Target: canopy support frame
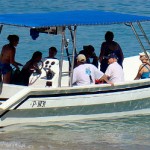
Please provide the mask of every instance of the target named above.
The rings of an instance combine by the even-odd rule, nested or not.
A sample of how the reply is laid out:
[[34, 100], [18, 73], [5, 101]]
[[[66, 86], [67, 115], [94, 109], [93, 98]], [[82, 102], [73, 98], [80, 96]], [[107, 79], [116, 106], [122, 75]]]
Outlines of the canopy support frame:
[[[147, 53], [146, 49], [143, 44], [135, 28], [131, 22], [130, 25], [130, 26], [139, 43], [144, 52], [147, 57], [150, 63], [150, 59]], [[150, 47], [150, 43], [146, 34], [143, 29], [142, 25], [139, 23], [141, 22], [137, 22], [137, 24], [139, 28], [143, 34], [144, 37], [149, 45]]]
[[62, 72], [63, 62], [64, 58], [64, 54], [65, 40], [65, 28], [62, 32], [62, 36], [61, 49], [61, 57], [59, 63], [59, 74], [58, 83], [58, 87], [61, 87], [61, 82]]
[[71, 33], [73, 46], [72, 51], [72, 61], [71, 65], [72, 63], [70, 70], [70, 77], [69, 80], [70, 78], [69, 82], [69, 86], [72, 87], [73, 75], [74, 64], [76, 52], [76, 34], [77, 26], [74, 26], [74, 28], [73, 32], [69, 32]]
[[[76, 32], [77, 26], [74, 26], [74, 27], [73, 31], [71, 28], [72, 32], [70, 32], [72, 39], [72, 46], [73, 44], [72, 53], [72, 59], [70, 59], [70, 56], [68, 50], [67, 48], [67, 51], [66, 51], [69, 62], [69, 65], [68, 72], [64, 72], [67, 73], [68, 73], [69, 79], [69, 87], [72, 87], [73, 73], [74, 65], [76, 50]], [[62, 37], [61, 48], [61, 57], [59, 63], [59, 76], [58, 83], [58, 87], [61, 87], [62, 75], [63, 74], [62, 70], [64, 58], [64, 50], [66, 47], [66, 42], [65, 29], [62, 33]]]

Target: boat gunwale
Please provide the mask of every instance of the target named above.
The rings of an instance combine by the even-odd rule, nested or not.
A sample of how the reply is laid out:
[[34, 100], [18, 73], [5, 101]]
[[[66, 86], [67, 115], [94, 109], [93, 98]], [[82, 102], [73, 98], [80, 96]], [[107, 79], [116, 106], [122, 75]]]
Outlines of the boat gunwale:
[[[10, 102], [14, 105], [19, 102], [26, 101], [28, 98], [33, 97], [52, 97], [69, 96], [93, 94], [106, 94], [117, 92], [122, 92], [126, 91], [137, 90], [143, 88], [149, 88], [150, 86], [150, 79], [146, 79], [144, 80], [135, 80], [131, 82], [125, 82], [118, 84], [114, 84], [116, 85], [112, 86], [108, 84], [103, 84], [90, 86], [86, 86], [78, 87], [80, 86], [73, 87], [69, 87], [51, 88], [35, 88], [27, 87], [20, 91], [10, 98], [7, 99], [4, 103], [0, 105], [0, 108], [3, 109], [3, 104], [5, 108], [5, 106]], [[11, 102], [14, 101], [14, 99], [19, 99], [14, 103]], [[22, 96], [21, 94], [22, 92]]]

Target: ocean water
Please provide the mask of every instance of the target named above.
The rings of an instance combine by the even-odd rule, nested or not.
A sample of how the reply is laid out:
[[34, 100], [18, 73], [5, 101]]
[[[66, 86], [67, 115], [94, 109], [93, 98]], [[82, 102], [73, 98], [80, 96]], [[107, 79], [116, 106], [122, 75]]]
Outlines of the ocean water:
[[91, 121], [67, 122], [52, 123], [48, 123], [33, 125], [24, 124], [5, 127], [0, 129], [0, 149], [3, 150], [150, 150], [150, 121], [149, 116], [142, 116], [140, 117], [136, 117], [128, 118], [113, 120], [105, 120], [101, 121], [95, 120]]
[[[71, 150], [150, 150], [150, 116], [139, 116], [141, 117], [136, 117], [112, 120], [104, 120], [100, 121], [96, 120], [90, 121], [67, 122], [51, 123], [38, 124], [35, 126], [26, 124], [20, 125], [16, 125], [0, 128], [0, 150]], [[81, 0], [54, 0], [35, 0], [37, 1], [29, 0], [0, 0], [0, 13], [24, 13], [39, 12], [58, 11], [86, 9], [91, 10], [101, 10], [135, 14], [140, 15], [145, 15], [150, 16], [150, 0], [140, 1], [142, 0], [124, 0], [120, 1], [116, 0], [87, 0], [89, 1]], [[95, 47], [96, 54], [99, 55], [100, 46], [104, 39], [105, 32], [109, 30], [113, 31], [115, 35], [115, 39], [122, 47], [125, 57], [136, 55], [142, 50], [137, 42], [137, 41], [130, 28], [124, 25], [105, 26], [79, 27], [77, 33], [77, 50], [80, 51], [84, 45], [91, 44]], [[20, 38], [19, 44], [17, 47], [16, 60], [22, 63], [24, 63], [31, 58], [33, 51], [39, 50], [43, 52], [43, 57], [47, 56], [49, 46], [56, 46], [58, 50], [61, 48], [61, 38], [58, 36], [52, 36], [43, 34], [35, 41], [32, 40], [29, 34], [29, 29], [4, 26], [0, 38], [0, 48], [9, 41], [6, 40], [9, 34], [17, 34]], [[148, 34], [148, 37], [150, 37], [149, 23], [144, 23], [143, 25], [145, 30]], [[60, 53], [58, 52], [57, 56], [59, 57]]]
[[[143, 2], [140, 0], [135, 1], [131, 0], [123, 0], [119, 3], [118, 0], [91, 0], [87, 1], [81, 0], [78, 1], [74, 0], [71, 1], [67, 0], [54, 0], [56, 1], [48, 0], [35, 0], [37, 1], [29, 0], [25, 0], [27, 1], [21, 0], [17, 1], [5, 0], [0, 0], [0, 13], [22, 13], [43, 12], [54, 11], [77, 10], [84, 10], [82, 9], [91, 10], [99, 10], [119, 12], [126, 13], [131, 13], [139, 15], [150, 15], [149, 10], [150, 5], [149, 0], [146, 0]], [[83, 45], [87, 45], [92, 44], [95, 48], [96, 54], [99, 55], [100, 51], [100, 45], [104, 40], [104, 36], [106, 31], [110, 30], [114, 32], [115, 38], [114, 38], [121, 46], [124, 53], [125, 57], [136, 55], [141, 52], [141, 48], [136, 39], [131, 29], [127, 26], [123, 24], [118, 25], [98, 26], [78, 27], [77, 34], [77, 52], [83, 49]], [[30, 37], [30, 33], [28, 28], [19, 28], [7, 26], [4, 26], [0, 38], [0, 48], [7, 43], [7, 36], [10, 34], [15, 34], [19, 35], [20, 39], [19, 44], [17, 47], [16, 60], [24, 64], [28, 60], [31, 58], [33, 52], [37, 50], [42, 51], [44, 57], [48, 55], [48, 49], [50, 46], [54, 46], [59, 50], [57, 55], [58, 59], [60, 55], [61, 43], [61, 36], [59, 35], [55, 36], [51, 35], [41, 34], [35, 41]], [[149, 38], [150, 36], [149, 27], [149, 23], [143, 23], [144, 29], [147, 33]], [[71, 41], [68, 46], [71, 46]], [[71, 40], [70, 36], [67, 37]]]

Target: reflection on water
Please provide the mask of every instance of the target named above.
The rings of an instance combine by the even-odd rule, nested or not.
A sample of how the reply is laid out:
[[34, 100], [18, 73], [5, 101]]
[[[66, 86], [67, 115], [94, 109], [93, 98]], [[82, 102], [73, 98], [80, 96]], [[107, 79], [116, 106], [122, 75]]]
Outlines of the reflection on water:
[[90, 121], [68, 122], [48, 123], [34, 125], [17, 125], [5, 127], [0, 129], [0, 149], [7, 150], [5, 149], [24, 150], [31, 149], [35, 150], [48, 149], [62, 149], [66, 150], [75, 149], [86, 149], [90, 150], [92, 149], [99, 150], [103, 149], [120, 150], [127, 150], [131, 149], [134, 150], [143, 149], [147, 150], [150, 149], [150, 121], [149, 116], [143, 116], [139, 117], [135, 117], [122, 119], [112, 120], [106, 120], [100, 121], [96, 120]]

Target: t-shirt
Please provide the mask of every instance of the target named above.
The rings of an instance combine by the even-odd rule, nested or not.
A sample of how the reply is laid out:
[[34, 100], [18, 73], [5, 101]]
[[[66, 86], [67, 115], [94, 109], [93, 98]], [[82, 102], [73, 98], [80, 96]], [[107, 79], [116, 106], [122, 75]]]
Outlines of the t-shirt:
[[110, 81], [114, 83], [119, 82], [123, 82], [124, 80], [124, 73], [122, 68], [117, 62], [113, 62], [115, 63], [110, 64], [107, 69], [105, 73], [105, 75], [109, 76], [110, 77], [109, 80]]
[[74, 67], [73, 74], [73, 84], [75, 84], [76, 82], [76, 84], [81, 86], [84, 85], [95, 84], [95, 80], [98, 79], [99, 79], [105, 74], [102, 72], [97, 68], [94, 65], [90, 64], [82, 64], [80, 65], [75, 68]]

